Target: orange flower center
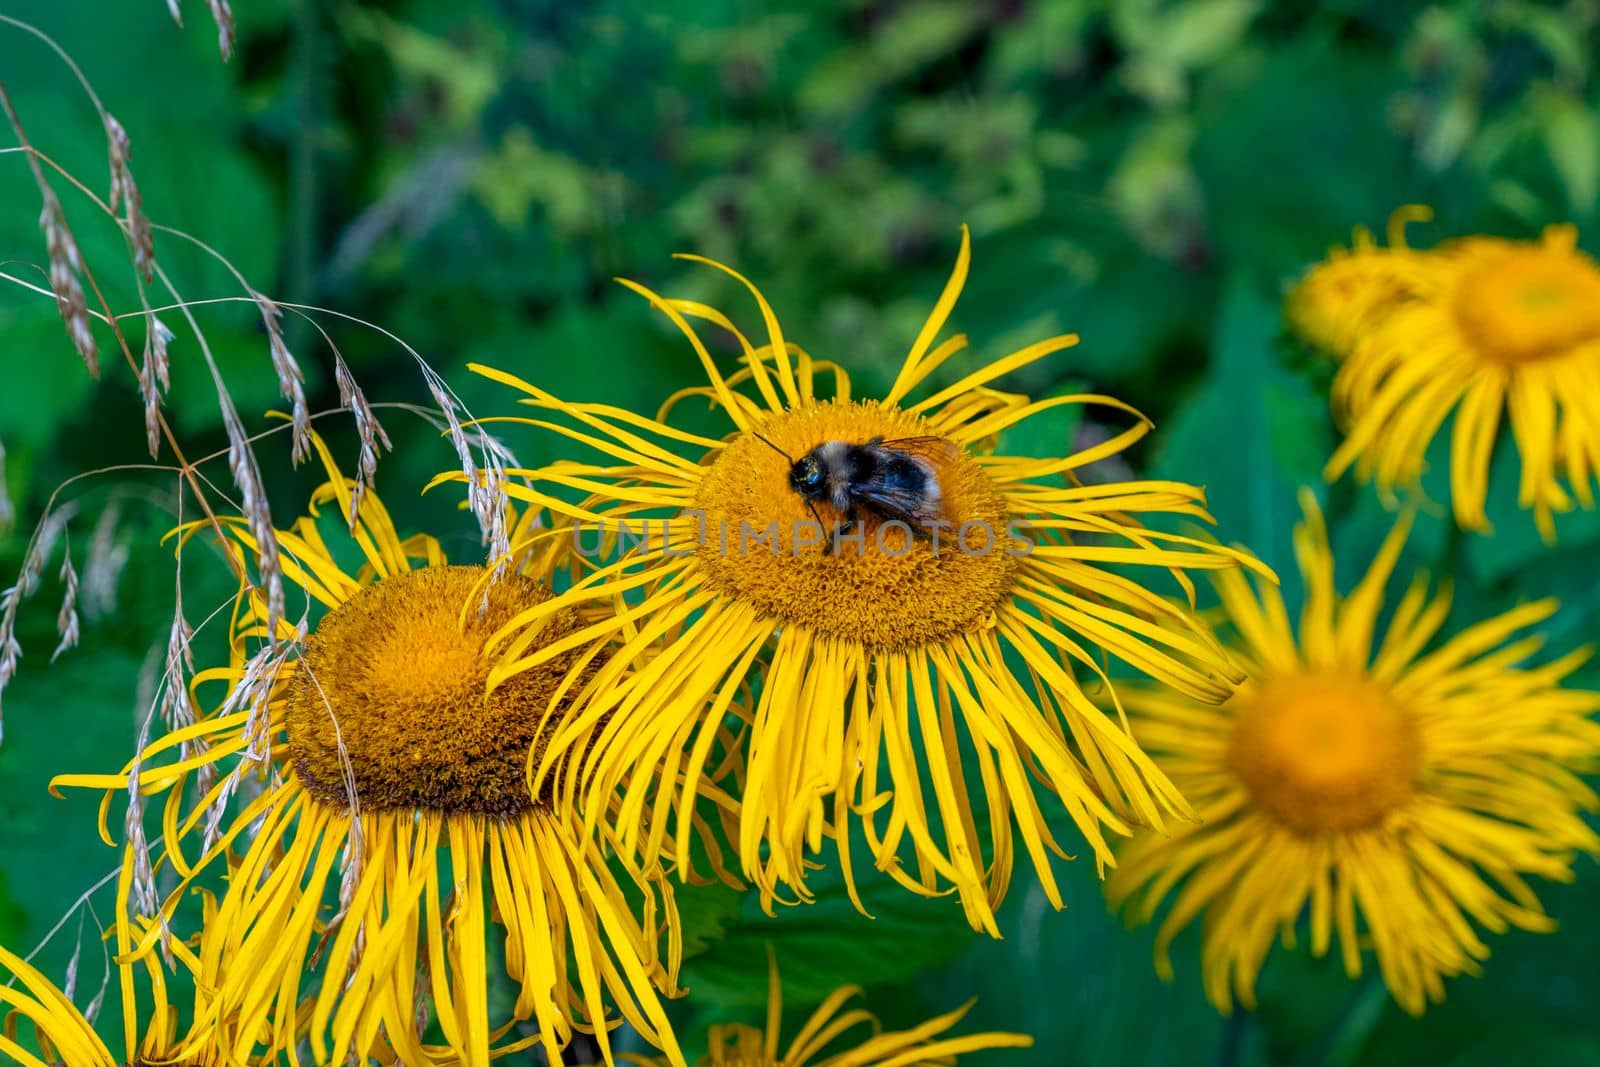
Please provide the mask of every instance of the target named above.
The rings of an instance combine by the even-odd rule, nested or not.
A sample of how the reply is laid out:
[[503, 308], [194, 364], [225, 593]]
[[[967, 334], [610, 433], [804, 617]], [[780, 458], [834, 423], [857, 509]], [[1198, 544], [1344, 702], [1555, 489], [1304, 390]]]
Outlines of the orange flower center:
[[1463, 331], [1486, 357], [1506, 366], [1560, 356], [1580, 345], [1600, 338], [1600, 270], [1591, 258], [1577, 250], [1534, 248], [1509, 252], [1467, 272], [1456, 296], [1455, 313]]
[[1238, 709], [1229, 751], [1231, 765], [1259, 805], [1295, 831], [1308, 834], [1348, 831], [1374, 825], [1409, 799], [1414, 790], [1420, 765], [1419, 739], [1412, 717], [1383, 689], [1366, 679], [1324, 675], [1299, 675], [1250, 686], [1234, 697]]
[[[489, 586], [488, 609], [481, 612], [483, 567], [445, 565], [397, 574], [364, 588], [327, 614], [309, 637], [286, 696], [289, 749], [295, 774], [313, 796], [332, 806], [348, 808], [351, 783], [362, 811], [412, 810], [514, 816], [536, 805], [526, 786], [525, 770], [530, 751], [549, 733], [544, 716], [578, 652], [517, 675], [487, 692], [490, 663], [481, 654], [486, 637], [517, 613], [547, 600], [553, 594], [538, 581], [508, 573]], [[541, 636], [553, 641], [574, 631], [579, 623], [571, 612], [554, 615]]]
[[[932, 436], [931, 426], [919, 416], [872, 403], [830, 401], [783, 412], [756, 428], [766, 441], [748, 432], [727, 443], [700, 481], [695, 506], [704, 514], [698, 553], [707, 584], [782, 621], [877, 648], [898, 649], [936, 641], [987, 626], [1009, 592], [1022, 542], [1011, 535], [1007, 502], [975, 460], [954, 445]], [[927, 471], [929, 484], [916, 487], [915, 497], [937, 492], [936, 521], [926, 524], [898, 521], [871, 497], [872, 475], [884, 458], [882, 448], [911, 456], [913, 484]], [[846, 458], [833, 449], [819, 457], [826, 476], [839, 475], [857, 503], [856, 526], [844, 530], [845, 516], [821, 489], [809, 500], [791, 481], [792, 465], [829, 441], [857, 447], [882, 437], [876, 458]]]

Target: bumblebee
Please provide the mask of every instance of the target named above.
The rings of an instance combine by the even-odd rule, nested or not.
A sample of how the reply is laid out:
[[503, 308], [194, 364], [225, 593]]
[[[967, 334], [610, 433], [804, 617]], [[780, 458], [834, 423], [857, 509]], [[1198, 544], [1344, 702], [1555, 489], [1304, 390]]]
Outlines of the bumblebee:
[[791, 461], [789, 484], [814, 510], [817, 502], [827, 503], [844, 517], [844, 529], [850, 529], [865, 513], [884, 521], [899, 520], [909, 525], [914, 533], [925, 533], [939, 523], [942, 513], [942, 492], [934, 457], [947, 457], [955, 447], [940, 437], [917, 437], [886, 440], [880, 435], [860, 444], [837, 440], [823, 442], [795, 460], [764, 437], [760, 438]]

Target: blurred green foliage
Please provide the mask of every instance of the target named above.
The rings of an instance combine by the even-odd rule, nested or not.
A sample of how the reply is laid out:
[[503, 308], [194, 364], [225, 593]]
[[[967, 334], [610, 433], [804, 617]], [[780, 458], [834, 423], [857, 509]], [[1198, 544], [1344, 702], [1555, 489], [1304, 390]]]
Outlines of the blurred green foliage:
[[[224, 65], [199, 8], [181, 30], [154, 0], [98, 6], [19, 0], [7, 9], [61, 41], [129, 132], [147, 214], [216, 248], [260, 291], [371, 320], [411, 344], [479, 414], [505, 410], [506, 397], [462, 368], [469, 359], [497, 364], [563, 395], [649, 410], [700, 373], [681, 341], [612, 275], [754, 316], [727, 278], [668, 258], [684, 250], [732, 262], [761, 285], [796, 340], [849, 366], [862, 393], [885, 386], [949, 269], [962, 221], [974, 230], [974, 274], [954, 320], [983, 359], [1057, 330], [1083, 334], [1070, 356], [1020, 372], [1012, 384], [1045, 393], [1088, 387], [1127, 399], [1157, 419], [1158, 435], [1128, 458], [1139, 471], [1206, 484], [1224, 537], [1247, 543], [1291, 579], [1295, 487], [1315, 483], [1334, 436], [1324, 398], [1330, 370], [1282, 336], [1281, 287], [1328, 247], [1408, 201], [1436, 207], [1428, 238], [1476, 231], [1520, 235], [1564, 219], [1593, 230], [1600, 190], [1594, 3], [1137, 0], [566, 4], [528, 0], [249, 1], [238, 4], [237, 54]], [[1201, 999], [1192, 942], [1170, 987], [1154, 979], [1148, 931], [1122, 934], [1084, 861], [1067, 870], [1070, 910], [1056, 915], [1019, 880], [996, 943], [971, 935], [951, 901], [920, 901], [874, 882], [863, 919], [840, 896], [766, 920], [752, 902], [718, 889], [684, 891], [693, 996], [677, 1008], [687, 1025], [759, 1014], [768, 942], [779, 951], [793, 1022], [837, 983], [860, 981], [889, 1023], [905, 1023], [977, 995], [973, 1024], [1035, 1032], [1039, 1045], [1005, 1064], [1224, 1062], [1355, 1063], [1600, 1062], [1598, 872], [1583, 859], [1576, 885], [1546, 891], [1559, 935], [1495, 937], [1483, 977], [1452, 982], [1447, 1003], [1416, 1021], [1330, 963], [1280, 951], [1266, 970], [1258, 1013], [1224, 1022]], [[113, 537], [131, 553], [112, 608], [86, 621], [85, 646], [52, 666], [55, 584], [23, 610], [24, 672], [8, 695], [0, 761], [0, 941], [29, 948], [115, 863], [92, 833], [92, 803], [44, 795], [50, 773], [121, 766], [138, 730], [134, 678], [148, 677], [172, 616], [171, 564], [155, 537], [178, 517], [171, 475], [114, 469], [66, 489], [79, 508], [66, 541], [81, 558], [109, 499], [121, 500]], [[53, 488], [84, 470], [145, 461], [134, 375], [112, 357], [98, 384], [82, 373], [48, 297], [0, 287], [0, 341], [15, 369], [0, 388], [0, 439], [17, 526], [0, 534], [0, 574], [9, 582]], [[1455, 576], [1460, 620], [1553, 592], [1568, 602], [1548, 631], [1557, 648], [1583, 642], [1600, 616], [1592, 563], [1600, 519], [1570, 518], [1552, 552], [1514, 506], [1515, 456], [1501, 449], [1491, 507], [1496, 536], [1463, 540], [1439, 515], [1423, 514], [1406, 556]], [[0, 25], [0, 74], [34, 143], [103, 197], [106, 149], [98, 118], [58, 59], [35, 38]], [[259, 318], [233, 273], [189, 242], [158, 231], [157, 255], [187, 299], [232, 299], [194, 313], [251, 429], [278, 397]], [[391, 338], [348, 320], [289, 321], [315, 411], [337, 407], [331, 343], [377, 403], [427, 404], [415, 363]], [[476, 537], [444, 501], [414, 491], [455, 459], [428, 423], [391, 406], [379, 410], [397, 448], [381, 462], [377, 485], [404, 525], [447, 530], [447, 543], [471, 553]], [[197, 457], [225, 448], [212, 387], [178, 315], [170, 406], [186, 451]], [[41, 285], [37, 195], [19, 155], [0, 156], [0, 254], [7, 272]], [[117, 309], [139, 307], [118, 231], [58, 180], [85, 256]], [[1344, 483], [1328, 491], [1337, 547], [1359, 569], [1391, 520], [1367, 490]], [[315, 472], [290, 473], [282, 434], [260, 445], [280, 523], [302, 505]], [[191, 619], [232, 590], [217, 561], [198, 553], [183, 568]], [[1014, 445], [1056, 452], [1099, 427], [1060, 420]], [[344, 463], [357, 448], [347, 419], [321, 423]], [[61, 974], [77, 919], [39, 957]], [[547, 439], [511, 439], [524, 461], [552, 458]]]

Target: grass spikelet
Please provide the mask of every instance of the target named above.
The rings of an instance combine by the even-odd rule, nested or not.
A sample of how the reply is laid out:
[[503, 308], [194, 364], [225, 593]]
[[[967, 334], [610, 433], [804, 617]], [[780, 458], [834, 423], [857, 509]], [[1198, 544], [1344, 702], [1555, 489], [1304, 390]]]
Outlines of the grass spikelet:
[[170, 372], [168, 346], [174, 334], [152, 314], [148, 316], [148, 324], [142, 362], [138, 374], [139, 389], [142, 397], [148, 451], [152, 459], [159, 457], [160, 443], [160, 409], [163, 393], [170, 388]]
[[303, 373], [285, 342], [281, 322], [282, 311], [276, 303], [261, 293], [253, 293], [268, 334], [271, 361], [279, 383], [280, 393], [291, 406], [292, 420], [292, 462], [298, 465], [310, 453], [310, 418], [303, 386]]
[[229, 441], [228, 454], [229, 469], [240, 496], [240, 510], [246, 517], [260, 551], [258, 585], [268, 603], [267, 630], [270, 648], [284, 613], [284, 600], [279, 547], [258, 465], [239, 417], [230, 401], [223, 405], [224, 421]]
[[[77, 504], [67, 504], [48, 512], [35, 529], [16, 582], [0, 594], [0, 699], [14, 674], [23, 653], [15, 635], [16, 621], [21, 603], [37, 591], [46, 561], [52, 554], [56, 540], [62, 535], [68, 522], [77, 512]], [[3, 700], [0, 700], [0, 742], [4, 739], [3, 722]], [[71, 580], [72, 589], [69, 595], [76, 601], [76, 576], [74, 572]]]
[[142, 210], [142, 196], [128, 164], [131, 146], [126, 130], [118, 120], [107, 111], [104, 116], [110, 163], [111, 181], [109, 196], [109, 208], [114, 214], [120, 204], [125, 208], [125, 230], [133, 249], [133, 263], [147, 284], [151, 281], [154, 258], [153, 241], [150, 225]]
[[228, 0], [207, 0], [207, 6], [217, 27], [219, 50], [223, 59], [227, 60], [231, 58], [235, 34], [234, 18]]
[[[184, 615], [180, 593], [169, 635], [165, 658], [163, 685], [164, 689], [160, 704], [160, 715], [169, 731], [175, 731], [193, 724], [196, 720], [187, 685], [188, 676], [193, 672], [194, 666], [191, 644], [193, 633]], [[188, 758], [187, 747], [184, 758]]]
[[159, 899], [149, 855], [150, 850], [144, 828], [145, 796], [140, 784], [143, 764], [136, 754], [142, 752], [148, 741], [155, 709], [147, 706], [142, 713], [135, 758], [130, 765], [127, 783], [128, 806], [124, 821], [125, 844], [133, 856], [132, 882], [127, 899], [129, 917], [152, 916], [158, 914]]
[[83, 609], [91, 620], [97, 620], [112, 614], [116, 609], [118, 581], [129, 559], [130, 549], [127, 539], [118, 538], [118, 524], [121, 513], [120, 505], [113, 502], [103, 510], [94, 527], [83, 572]]
[[6, 686], [15, 673], [22, 654], [20, 646], [15, 637], [15, 624], [17, 612], [22, 596], [20, 585], [13, 585], [0, 594], [0, 742], [4, 737], [3, 697]]
[[[235, 36], [234, 18], [228, 0], [206, 0], [207, 7], [217, 28], [219, 52], [225, 61], [231, 58]], [[166, 0], [167, 9], [173, 20], [181, 27], [183, 23], [181, 8], [181, 0]]]
[[483, 543], [490, 548], [491, 558], [497, 560], [494, 573], [498, 576], [503, 571], [509, 557], [509, 532], [506, 526], [507, 499], [505, 491], [506, 481], [502, 449], [486, 443], [493, 440], [484, 434], [477, 435], [483, 462], [481, 466], [474, 460], [471, 440], [457, 414], [459, 402], [447, 389], [438, 375], [424, 365], [424, 374], [428, 387], [446, 422], [446, 435], [450, 440], [460, 462], [468, 489], [468, 505], [479, 524]]
[[99, 366], [97, 346], [89, 324], [89, 315], [81, 278], [83, 265], [77, 244], [66, 223], [59, 198], [41, 181], [43, 200], [40, 225], [46, 239], [50, 285], [69, 336], [92, 376], [99, 377]]
[[393, 451], [392, 443], [342, 357], [335, 354], [335, 376], [342, 406], [351, 413], [355, 421], [360, 443], [357, 477], [351, 495], [348, 516], [351, 529], [355, 528], [362, 498], [374, 483], [379, 447]]
[[80, 622], [77, 609], [79, 588], [79, 578], [72, 562], [69, 542], [64, 549], [59, 576], [64, 584], [64, 594], [57, 618], [58, 644], [51, 656], [52, 663], [62, 654], [78, 644], [80, 637]]

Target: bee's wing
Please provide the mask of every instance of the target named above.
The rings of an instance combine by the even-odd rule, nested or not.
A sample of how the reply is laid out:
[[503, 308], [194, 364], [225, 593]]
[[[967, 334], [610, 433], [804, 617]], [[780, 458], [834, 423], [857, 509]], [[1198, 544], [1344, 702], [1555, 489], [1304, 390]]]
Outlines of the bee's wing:
[[957, 446], [948, 439], [937, 436], [914, 436], [904, 438], [888, 439], [881, 442], [882, 446], [924, 457], [937, 463], [953, 459], [958, 451]]
[[854, 491], [866, 503], [886, 518], [897, 518], [916, 526], [926, 526], [942, 518], [942, 496], [939, 478], [939, 465], [955, 456], [957, 446], [942, 437], [923, 436], [881, 441], [876, 447], [883, 452], [894, 453], [921, 470], [925, 480], [921, 485], [902, 484], [898, 479], [884, 476], [884, 471], [854, 486]]
[[915, 527], [927, 526], [943, 517], [939, 497], [904, 487], [880, 482], [873, 482], [857, 487], [856, 497], [884, 519], [899, 519]]

